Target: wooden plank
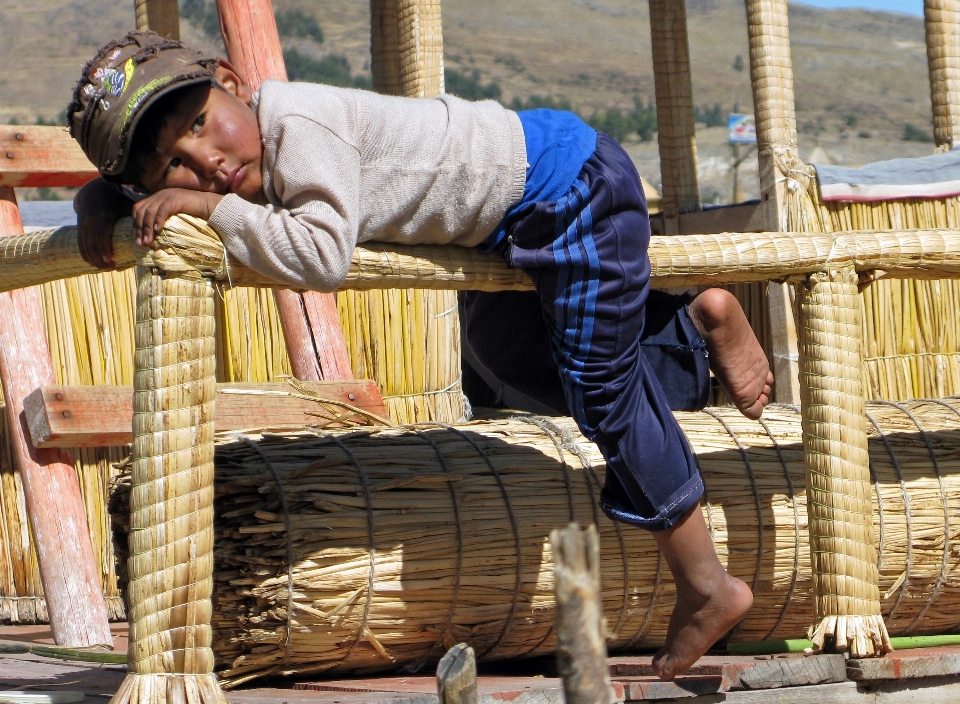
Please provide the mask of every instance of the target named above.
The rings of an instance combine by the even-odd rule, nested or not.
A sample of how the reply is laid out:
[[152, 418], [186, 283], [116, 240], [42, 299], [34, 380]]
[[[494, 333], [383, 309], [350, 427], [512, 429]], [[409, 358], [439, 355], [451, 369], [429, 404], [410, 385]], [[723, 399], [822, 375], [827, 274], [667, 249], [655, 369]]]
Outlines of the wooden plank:
[[[683, 674], [695, 677], [721, 677], [725, 683], [719, 691], [742, 689], [765, 689], [805, 685], [841, 682], [847, 678], [846, 662], [842, 654], [827, 654], [805, 655], [800, 653], [783, 656], [705, 656]], [[649, 656], [623, 656], [609, 658], [610, 674], [619, 681], [624, 677], [640, 677], [653, 675]], [[706, 686], [701, 683], [696, 687]]]
[[721, 697], [710, 695], [685, 700], [685, 704], [716, 704], [721, 701], [725, 704], [935, 704], [960, 701], [960, 677], [872, 683], [867, 687], [862, 683], [850, 681], [839, 683], [769, 690], [729, 692]]
[[[70, 454], [56, 449], [38, 450], [30, 444], [22, 417], [24, 399], [36, 388], [55, 381], [47, 340], [39, 288], [31, 287], [0, 294], [0, 371], [13, 455], [20, 473], [40, 570], [51, 628], [57, 644], [69, 647], [112, 646], [107, 610], [91, 540], [77, 474]], [[0, 186], [0, 237], [22, 233], [22, 225], [13, 189]]]
[[78, 187], [99, 176], [95, 167], [90, 163], [77, 143], [64, 127], [46, 126], [20, 126], [0, 125], [0, 186], [19, 187]]
[[[718, 234], [728, 232], [764, 232], [763, 212], [758, 201], [713, 208], [708, 207], [701, 211], [679, 214], [679, 234]], [[662, 213], [650, 217], [652, 234], [660, 235], [664, 234], [664, 221]]]
[[850, 679], [859, 681], [874, 680], [901, 680], [952, 675], [960, 675], [960, 646], [916, 649], [901, 651], [895, 651], [879, 658], [850, 659], [847, 664], [847, 675]]
[[755, 665], [742, 671], [734, 688], [743, 689], [769, 689], [785, 687], [844, 682], [847, 677], [846, 661], [842, 654], [821, 654], [805, 657], [772, 657], [765, 660], [757, 661]]
[[[34, 446], [40, 448], [103, 447], [128, 445], [132, 442], [133, 388], [124, 386], [64, 386], [48, 385], [37, 389], [28, 396], [24, 403], [24, 412]], [[249, 383], [218, 384], [216, 431], [233, 431], [268, 426], [277, 427], [316, 425], [323, 420], [315, 414], [320, 411], [317, 402], [292, 395], [296, 391], [284, 383], [253, 384]], [[380, 392], [372, 380], [350, 380], [348, 381], [304, 382], [304, 386], [324, 399], [351, 405], [383, 418], [388, 417]]]

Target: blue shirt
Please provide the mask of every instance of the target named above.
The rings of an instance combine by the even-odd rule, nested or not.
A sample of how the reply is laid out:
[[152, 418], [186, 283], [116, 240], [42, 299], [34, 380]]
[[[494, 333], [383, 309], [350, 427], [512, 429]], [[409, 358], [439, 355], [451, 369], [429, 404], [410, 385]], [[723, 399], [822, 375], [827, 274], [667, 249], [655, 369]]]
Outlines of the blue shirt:
[[586, 162], [596, 149], [596, 131], [574, 113], [541, 108], [517, 113], [523, 127], [527, 157], [526, 183], [521, 201], [511, 207], [482, 247], [484, 251], [491, 251], [506, 238], [511, 218], [525, 206], [531, 203], [557, 200], [569, 190]]

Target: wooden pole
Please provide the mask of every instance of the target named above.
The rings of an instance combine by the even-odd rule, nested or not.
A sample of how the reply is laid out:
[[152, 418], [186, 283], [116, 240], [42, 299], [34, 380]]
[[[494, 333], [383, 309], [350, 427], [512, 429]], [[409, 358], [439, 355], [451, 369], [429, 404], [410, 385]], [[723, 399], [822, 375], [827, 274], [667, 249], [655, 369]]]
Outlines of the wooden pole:
[[178, 0], [136, 0], [135, 4], [136, 14], [136, 25], [138, 29], [149, 29], [163, 36], [176, 40], [180, 39]]
[[[113, 646], [106, 605], [92, 545], [78, 479], [70, 454], [62, 449], [37, 450], [31, 445], [23, 412], [23, 401], [35, 389], [55, 382], [45, 329], [39, 288], [33, 287], [0, 294], [0, 370], [9, 428], [14, 445], [12, 449], [20, 472], [37, 554], [51, 628], [56, 644], [68, 647]], [[13, 188], [0, 187], [0, 237], [21, 234], [23, 230]]]
[[600, 591], [600, 548], [596, 527], [592, 524], [582, 531], [577, 524], [571, 523], [564, 529], [551, 530], [550, 543], [553, 556], [556, 599], [557, 665], [563, 684], [566, 704], [613, 704], [617, 698], [610, 681], [607, 659], [605, 626]]
[[[301, 380], [353, 379], [352, 368], [336, 306], [334, 295], [311, 292], [300, 294], [285, 290], [276, 290], [275, 296], [294, 375]], [[287, 80], [282, 51], [270, 0], [217, 0], [223, 38], [230, 61], [244, 78], [255, 90], [265, 80]]]
[[[791, 54], [790, 50], [786, 0], [746, 0], [752, 86], [755, 110], [762, 207], [765, 231], [783, 231], [789, 229], [786, 217], [787, 173], [803, 169], [798, 154]], [[796, 329], [789, 292], [785, 284], [770, 283], [767, 288], [771, 335], [770, 345], [775, 379], [774, 398], [781, 403], [799, 404], [799, 392]]]
[[679, 214], [702, 210], [698, 177], [694, 111], [685, 2], [672, 0], [649, 0], [652, 39], [659, 149], [661, 162], [662, 192], [662, 208], [664, 216], [664, 234], [679, 234]]
[[934, 136], [938, 151], [948, 151], [960, 142], [960, 65], [960, 0], [924, 0], [924, 10], [929, 78], [933, 112]]
[[439, 662], [436, 675], [439, 704], [478, 704], [478, 691], [477, 687], [475, 654], [473, 649], [464, 643], [460, 643], [449, 650]]

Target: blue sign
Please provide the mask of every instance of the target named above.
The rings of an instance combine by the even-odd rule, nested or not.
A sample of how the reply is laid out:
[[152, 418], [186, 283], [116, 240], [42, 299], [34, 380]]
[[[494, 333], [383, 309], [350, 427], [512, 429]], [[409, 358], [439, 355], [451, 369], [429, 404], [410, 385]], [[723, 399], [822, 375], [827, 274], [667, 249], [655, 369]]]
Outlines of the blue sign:
[[730, 114], [728, 118], [729, 144], [756, 144], [756, 130], [754, 114]]

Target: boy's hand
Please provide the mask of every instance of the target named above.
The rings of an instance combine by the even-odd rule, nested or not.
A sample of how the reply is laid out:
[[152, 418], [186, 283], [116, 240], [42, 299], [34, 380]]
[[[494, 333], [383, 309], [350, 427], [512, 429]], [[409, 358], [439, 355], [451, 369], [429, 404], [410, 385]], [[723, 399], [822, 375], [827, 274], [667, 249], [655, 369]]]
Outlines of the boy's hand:
[[83, 186], [74, 198], [74, 209], [78, 217], [78, 242], [80, 253], [84, 260], [93, 266], [102, 269], [115, 269], [111, 240], [114, 225], [120, 218], [130, 215], [133, 202], [119, 186], [99, 178]]
[[208, 220], [223, 197], [219, 194], [208, 192], [175, 188], [168, 188], [160, 191], [134, 204], [132, 211], [136, 244], [142, 247], [149, 246], [158, 232], [162, 229], [167, 219], [175, 214], [187, 214]]

